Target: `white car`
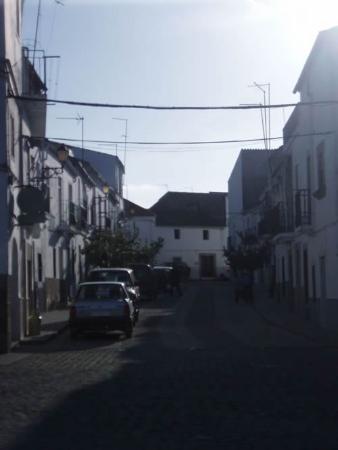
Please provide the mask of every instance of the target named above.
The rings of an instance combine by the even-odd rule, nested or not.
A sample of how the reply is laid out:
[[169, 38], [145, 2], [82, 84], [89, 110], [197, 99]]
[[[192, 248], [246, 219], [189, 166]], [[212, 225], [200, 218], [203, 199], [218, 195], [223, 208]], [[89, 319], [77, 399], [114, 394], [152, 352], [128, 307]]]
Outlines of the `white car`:
[[129, 295], [124, 283], [106, 281], [108, 282], [85, 282], [80, 284], [78, 290], [76, 297], [70, 309], [69, 323], [71, 337], [76, 337], [79, 333], [87, 331], [96, 331], [103, 332], [115, 330], [124, 332], [127, 338], [131, 338], [136, 320], [136, 311], [132, 300]]

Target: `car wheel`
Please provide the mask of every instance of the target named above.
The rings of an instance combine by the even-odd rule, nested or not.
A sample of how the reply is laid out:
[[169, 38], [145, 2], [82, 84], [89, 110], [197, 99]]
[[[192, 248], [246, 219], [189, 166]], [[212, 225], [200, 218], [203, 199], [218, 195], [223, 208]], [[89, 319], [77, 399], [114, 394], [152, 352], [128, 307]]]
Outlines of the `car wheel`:
[[132, 337], [133, 331], [133, 324], [131, 319], [130, 318], [126, 326], [124, 332], [125, 330], [125, 335], [128, 339]]

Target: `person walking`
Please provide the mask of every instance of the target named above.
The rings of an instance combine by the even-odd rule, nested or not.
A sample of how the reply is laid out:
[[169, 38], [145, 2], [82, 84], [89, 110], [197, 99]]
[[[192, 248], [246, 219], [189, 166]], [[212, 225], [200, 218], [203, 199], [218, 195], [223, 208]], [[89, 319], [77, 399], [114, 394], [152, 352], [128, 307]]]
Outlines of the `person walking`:
[[175, 292], [178, 296], [182, 296], [181, 283], [181, 273], [179, 268], [177, 264], [174, 264], [171, 273], [171, 290], [172, 296]]

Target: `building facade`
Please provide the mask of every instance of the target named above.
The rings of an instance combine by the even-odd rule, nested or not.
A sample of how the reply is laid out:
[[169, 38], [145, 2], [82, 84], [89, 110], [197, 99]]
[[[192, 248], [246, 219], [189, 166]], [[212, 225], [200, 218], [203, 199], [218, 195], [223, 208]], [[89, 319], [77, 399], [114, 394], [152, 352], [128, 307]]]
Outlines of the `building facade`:
[[167, 192], [157, 203], [148, 210], [128, 202], [126, 212], [130, 228], [138, 230], [140, 239], [145, 242], [163, 237], [163, 246], [156, 258], [156, 264], [165, 265], [181, 262], [185, 263], [190, 269], [190, 275], [192, 279], [209, 278], [216, 278], [226, 273], [226, 267], [224, 253], [227, 243], [227, 194], [218, 192], [204, 193]]
[[[86, 263], [82, 252], [85, 240], [94, 231], [102, 230], [114, 232], [123, 207], [122, 198], [122, 178], [125, 168], [118, 159], [109, 155], [95, 158], [99, 161], [104, 161], [104, 167], [97, 168], [85, 159], [75, 157], [76, 149], [67, 148], [61, 143], [47, 141], [45, 137], [47, 94], [45, 64], [38, 64], [44, 69], [38, 74], [31, 51], [21, 46], [21, 31], [22, 1], [2, 0], [0, 4], [0, 232], [1, 239], [0, 252], [0, 352], [8, 352], [13, 344], [32, 332], [34, 322], [40, 313], [65, 304], [68, 298], [74, 294], [76, 285], [83, 278], [86, 268]], [[43, 101], [39, 102], [20, 100], [19, 96], [34, 97]]]
[[[338, 105], [338, 26], [319, 33], [293, 92], [300, 94], [300, 104], [295, 107], [283, 130], [283, 146], [269, 155], [265, 183], [256, 208], [258, 213], [257, 238], [268, 244], [270, 251], [270, 258], [267, 264], [273, 271], [270, 281], [273, 295], [280, 301], [286, 302], [289, 308], [299, 314], [316, 322], [326, 329], [336, 332], [338, 328], [338, 284], [337, 280], [338, 248]], [[255, 186], [248, 176], [241, 183], [239, 175], [241, 171], [238, 161], [229, 180], [229, 214], [241, 212], [240, 203], [245, 182], [249, 188]], [[240, 231], [245, 231], [247, 227], [244, 221], [234, 218], [234, 227], [230, 229], [231, 240]], [[252, 162], [250, 166], [254, 169], [256, 163]]]

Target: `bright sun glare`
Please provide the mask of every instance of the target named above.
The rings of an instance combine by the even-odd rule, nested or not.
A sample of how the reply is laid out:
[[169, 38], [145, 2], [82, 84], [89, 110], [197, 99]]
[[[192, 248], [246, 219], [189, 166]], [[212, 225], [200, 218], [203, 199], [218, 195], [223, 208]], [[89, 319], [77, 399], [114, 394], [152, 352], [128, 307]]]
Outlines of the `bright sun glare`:
[[257, 15], [267, 19], [272, 17], [283, 22], [290, 38], [299, 45], [303, 45], [307, 46], [312, 43], [319, 31], [338, 25], [338, 0], [249, 0]]

